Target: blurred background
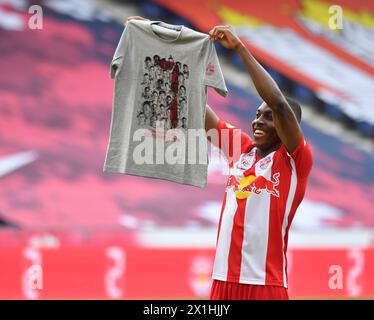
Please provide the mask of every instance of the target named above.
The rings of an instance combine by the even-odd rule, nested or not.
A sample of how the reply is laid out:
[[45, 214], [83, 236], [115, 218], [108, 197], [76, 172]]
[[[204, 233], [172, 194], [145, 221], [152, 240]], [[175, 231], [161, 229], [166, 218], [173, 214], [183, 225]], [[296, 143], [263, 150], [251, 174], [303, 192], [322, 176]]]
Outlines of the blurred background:
[[[290, 298], [374, 298], [374, 2], [369, 0], [285, 0], [279, 1], [197, 0], [183, 1], [161, 0], [147, 1], [51, 0], [39, 1], [17, 0], [0, 0], [0, 299], [206, 299], [209, 293], [217, 227], [226, 179], [225, 163], [211, 159], [209, 165], [208, 186], [203, 189], [164, 181], [117, 174], [103, 174], [102, 170], [109, 134], [114, 82], [109, 78], [109, 66], [128, 16], [136, 15], [173, 24], [183, 25], [205, 33], [218, 24], [231, 24], [254, 55], [272, 75], [284, 92], [300, 101], [303, 107], [303, 129], [314, 153], [314, 165], [305, 198], [297, 213], [290, 232], [288, 260]], [[226, 99], [209, 89], [208, 102], [221, 118], [251, 133], [249, 124], [261, 102], [243, 68], [239, 56], [216, 43], [217, 50], [229, 92]], [[36, 11], [30, 10], [31, 5], [39, 5], [42, 10], [42, 29], [31, 29], [29, 23]], [[335, 29], [328, 23], [341, 8], [343, 15], [342, 25]], [[33, 278], [33, 266], [41, 266], [42, 277]]]

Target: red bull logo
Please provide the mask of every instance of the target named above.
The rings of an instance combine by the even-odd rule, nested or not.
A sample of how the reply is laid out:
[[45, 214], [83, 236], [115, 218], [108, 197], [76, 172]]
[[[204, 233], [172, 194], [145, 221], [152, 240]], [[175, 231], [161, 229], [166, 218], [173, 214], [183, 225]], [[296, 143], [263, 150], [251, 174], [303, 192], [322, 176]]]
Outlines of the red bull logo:
[[280, 173], [275, 173], [272, 180], [269, 180], [262, 176], [258, 176], [255, 180], [241, 190], [245, 192], [250, 192], [259, 195], [264, 190], [274, 196], [279, 197], [279, 192], [276, 188], [279, 184], [279, 179]]
[[259, 195], [264, 191], [265, 191], [274, 196], [279, 198], [279, 190], [277, 189], [279, 182], [280, 172], [274, 174], [271, 180], [266, 179], [264, 176], [258, 176], [256, 177], [252, 175], [243, 178], [239, 181], [235, 176], [231, 175], [229, 177], [227, 187], [232, 188], [236, 194], [237, 198], [241, 199], [246, 198], [251, 194]]

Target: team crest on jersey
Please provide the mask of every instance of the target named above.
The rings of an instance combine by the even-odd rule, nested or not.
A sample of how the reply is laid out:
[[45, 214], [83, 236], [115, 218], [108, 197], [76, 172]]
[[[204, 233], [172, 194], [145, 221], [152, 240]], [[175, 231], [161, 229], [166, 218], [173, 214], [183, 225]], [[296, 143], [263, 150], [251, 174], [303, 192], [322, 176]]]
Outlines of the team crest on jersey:
[[261, 170], [263, 170], [267, 169], [272, 160], [270, 156], [267, 157], [260, 161], [260, 162], [259, 166]]
[[255, 153], [253, 152], [248, 153], [250, 154], [245, 154], [241, 156], [237, 166], [237, 168], [244, 170], [251, 168], [255, 161]]

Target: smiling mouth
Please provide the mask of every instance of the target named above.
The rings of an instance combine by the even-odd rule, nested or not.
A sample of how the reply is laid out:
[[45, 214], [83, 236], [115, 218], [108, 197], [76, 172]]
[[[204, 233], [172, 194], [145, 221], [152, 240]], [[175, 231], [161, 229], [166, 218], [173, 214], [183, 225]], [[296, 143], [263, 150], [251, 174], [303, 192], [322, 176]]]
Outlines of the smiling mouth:
[[259, 129], [255, 129], [257, 130], [254, 130], [254, 137], [258, 138], [261, 137], [262, 137], [266, 134], [265, 131]]

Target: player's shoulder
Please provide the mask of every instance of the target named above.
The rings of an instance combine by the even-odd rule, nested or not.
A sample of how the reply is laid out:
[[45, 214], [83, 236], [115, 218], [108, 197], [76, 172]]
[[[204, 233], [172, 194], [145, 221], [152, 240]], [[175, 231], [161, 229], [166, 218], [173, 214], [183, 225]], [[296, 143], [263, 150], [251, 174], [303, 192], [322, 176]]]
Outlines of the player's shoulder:
[[296, 168], [296, 171], [299, 176], [308, 176], [312, 168], [313, 164], [313, 157], [311, 149], [308, 142], [303, 136], [299, 144], [293, 152], [289, 152], [284, 144], [276, 151], [278, 156], [274, 157], [280, 161], [278, 162], [291, 168]]

